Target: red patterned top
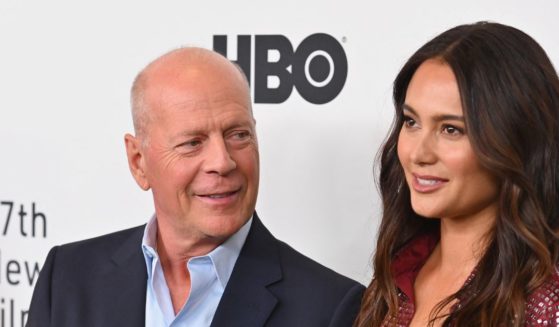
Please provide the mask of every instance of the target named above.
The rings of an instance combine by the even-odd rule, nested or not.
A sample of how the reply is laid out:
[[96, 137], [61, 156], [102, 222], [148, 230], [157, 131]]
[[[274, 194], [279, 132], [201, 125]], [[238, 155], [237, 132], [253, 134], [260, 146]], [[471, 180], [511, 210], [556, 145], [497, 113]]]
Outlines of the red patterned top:
[[[415, 309], [414, 302], [414, 283], [419, 271], [428, 258], [430, 254], [438, 243], [439, 236], [434, 234], [425, 234], [415, 238], [397, 254], [392, 263], [392, 274], [399, 291], [398, 295], [399, 299], [399, 309], [398, 314], [387, 318], [383, 325], [393, 327], [406, 327], [410, 324], [414, 314]], [[556, 269], [556, 273], [543, 285], [538, 288], [534, 293], [529, 296], [526, 306], [525, 313], [525, 326], [555, 326], [559, 327], [559, 273]], [[473, 295], [466, 292], [453, 308], [460, 306], [460, 302]], [[463, 288], [467, 286], [475, 277], [475, 270], [468, 278], [464, 284]]]

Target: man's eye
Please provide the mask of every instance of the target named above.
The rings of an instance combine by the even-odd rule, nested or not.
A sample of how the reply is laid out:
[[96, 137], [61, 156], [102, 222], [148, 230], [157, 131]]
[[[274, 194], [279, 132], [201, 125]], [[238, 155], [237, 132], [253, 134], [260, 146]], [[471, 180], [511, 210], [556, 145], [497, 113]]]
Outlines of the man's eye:
[[185, 143], [180, 144], [180, 147], [194, 148], [199, 146], [202, 143], [201, 140], [195, 139], [184, 142]]
[[250, 135], [251, 134], [247, 131], [237, 131], [232, 134], [232, 137], [237, 140], [243, 140], [249, 137]]

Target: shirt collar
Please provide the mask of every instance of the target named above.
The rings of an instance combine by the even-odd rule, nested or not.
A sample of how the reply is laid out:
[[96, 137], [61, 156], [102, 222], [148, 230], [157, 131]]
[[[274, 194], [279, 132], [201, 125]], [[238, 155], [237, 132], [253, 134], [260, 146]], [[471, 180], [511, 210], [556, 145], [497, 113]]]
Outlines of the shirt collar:
[[415, 237], [402, 248], [395, 256], [392, 261], [391, 270], [393, 278], [397, 287], [413, 302], [415, 301], [414, 296], [414, 286], [415, 280], [420, 270], [437, 244], [440, 236], [438, 232], [428, 232]]
[[142, 241], [142, 250], [145, 256], [151, 258], [158, 257], [156, 249], [157, 249], [156, 243], [157, 225], [156, 221], [156, 217], [157, 216], [153, 215], [148, 222], [145, 227], [143, 236]]
[[211, 259], [217, 274], [217, 276], [224, 289], [231, 275], [237, 259], [248, 235], [252, 222], [252, 216], [240, 229], [222, 244], [209, 253], [208, 255]]
[[[191, 258], [189, 261], [197, 258], [208, 257], [210, 258], [216, 272], [219, 281], [224, 289], [231, 275], [237, 259], [249, 233], [252, 224], [253, 216], [251, 217], [240, 229], [223, 243], [209, 253], [205, 255]], [[144, 230], [144, 234], [142, 240], [142, 249], [146, 262], [149, 277], [151, 274], [153, 258], [158, 258], [156, 242], [157, 228], [157, 224], [155, 215], [153, 215], [147, 224]]]

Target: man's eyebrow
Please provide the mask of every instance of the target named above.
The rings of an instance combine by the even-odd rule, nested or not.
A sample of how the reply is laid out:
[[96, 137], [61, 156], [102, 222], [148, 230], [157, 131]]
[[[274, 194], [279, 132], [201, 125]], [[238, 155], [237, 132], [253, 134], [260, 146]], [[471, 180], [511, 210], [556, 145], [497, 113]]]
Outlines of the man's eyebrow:
[[173, 135], [171, 138], [174, 142], [181, 141], [184, 139], [192, 138], [193, 137], [197, 137], [204, 134], [205, 133], [201, 130], [189, 130], [191, 131], [187, 131], [179, 132]]
[[[199, 136], [208, 132], [203, 128], [196, 128], [194, 129], [186, 130], [179, 132], [172, 136], [172, 139], [177, 139], [193, 137]], [[233, 129], [239, 128], [252, 127], [252, 122], [248, 119], [238, 120], [232, 121], [224, 126], [223, 127], [223, 131], [229, 131]]]
[[248, 120], [236, 120], [238, 121], [234, 121], [227, 125], [225, 129], [228, 130], [234, 129], [236, 128], [251, 127], [252, 125], [252, 121]]
[[[442, 114], [438, 114], [433, 117], [434, 121], [438, 122], [452, 120], [456, 121], [463, 122], [465, 121], [463, 116], [462, 115]], [[404, 109], [402, 110], [408, 111], [414, 115], [419, 116], [415, 110], [409, 105], [407, 104], [403, 104], [402, 108]]]

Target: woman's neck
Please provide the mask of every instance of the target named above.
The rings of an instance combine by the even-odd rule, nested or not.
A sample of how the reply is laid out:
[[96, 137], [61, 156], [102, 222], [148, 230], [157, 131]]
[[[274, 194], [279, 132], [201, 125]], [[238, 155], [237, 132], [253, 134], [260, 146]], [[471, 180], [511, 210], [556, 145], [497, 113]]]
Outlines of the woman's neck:
[[439, 267], [442, 271], [453, 271], [465, 269], [473, 270], [483, 255], [490, 239], [490, 235], [494, 225], [497, 213], [495, 206], [490, 206], [479, 212], [474, 216], [464, 217], [442, 218], [440, 225], [440, 243], [433, 255], [438, 255]]

